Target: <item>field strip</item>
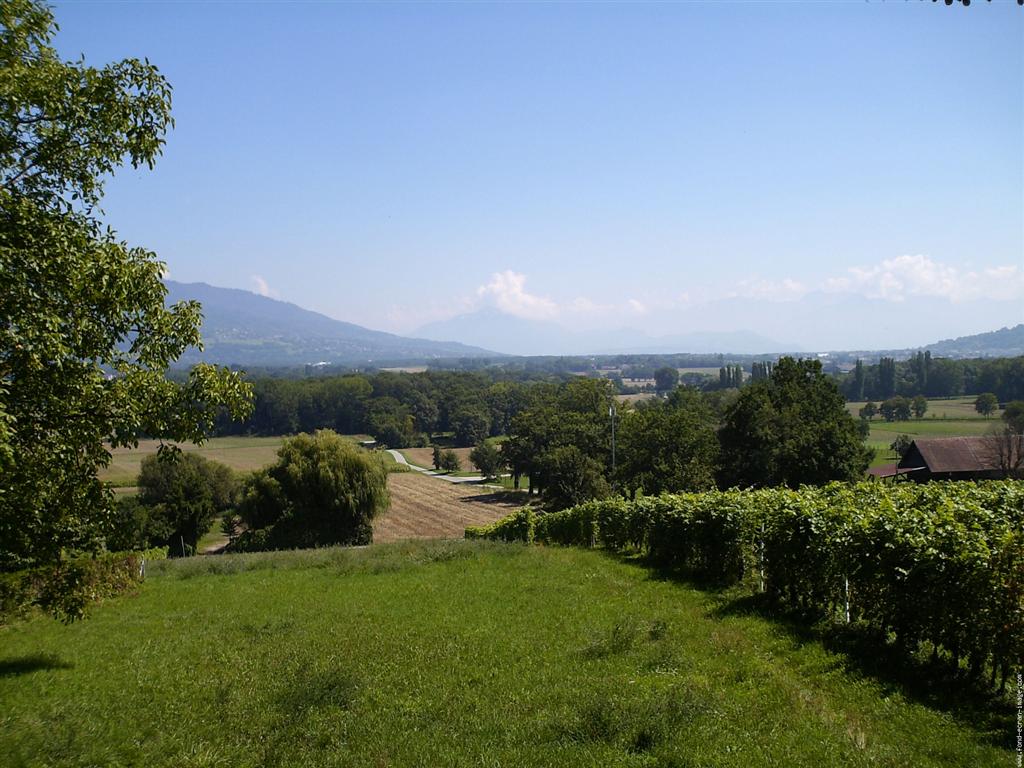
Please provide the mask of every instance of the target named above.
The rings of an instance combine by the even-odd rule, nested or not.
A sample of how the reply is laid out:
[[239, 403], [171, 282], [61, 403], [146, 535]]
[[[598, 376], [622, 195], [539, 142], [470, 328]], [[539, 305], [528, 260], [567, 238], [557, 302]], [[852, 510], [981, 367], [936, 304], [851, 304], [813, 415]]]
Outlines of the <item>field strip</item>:
[[374, 523], [374, 542], [384, 542], [414, 538], [462, 538], [467, 526], [490, 524], [526, 503], [526, 494], [511, 492], [497, 492], [476, 486], [438, 482], [433, 478], [416, 473], [394, 473], [389, 476], [389, 489], [391, 493], [391, 509]]

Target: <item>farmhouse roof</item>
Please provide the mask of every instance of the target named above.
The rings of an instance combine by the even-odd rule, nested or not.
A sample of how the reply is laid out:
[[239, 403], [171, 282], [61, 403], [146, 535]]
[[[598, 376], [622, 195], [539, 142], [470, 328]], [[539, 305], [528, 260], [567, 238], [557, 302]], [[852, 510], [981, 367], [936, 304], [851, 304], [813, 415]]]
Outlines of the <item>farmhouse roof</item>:
[[917, 439], [913, 442], [931, 473], [968, 472], [988, 471], [999, 468], [999, 460], [991, 437], [952, 437], [950, 438], [937, 438]]

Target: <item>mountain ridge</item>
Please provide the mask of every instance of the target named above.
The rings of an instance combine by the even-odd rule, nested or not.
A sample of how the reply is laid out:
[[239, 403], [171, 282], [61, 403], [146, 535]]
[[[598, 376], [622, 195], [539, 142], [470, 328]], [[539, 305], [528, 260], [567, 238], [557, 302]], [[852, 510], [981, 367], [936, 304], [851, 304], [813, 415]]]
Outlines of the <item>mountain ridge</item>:
[[332, 318], [293, 303], [267, 297], [242, 289], [217, 287], [204, 283], [183, 283], [165, 279], [168, 292], [165, 302], [169, 305], [181, 300], [197, 300], [202, 304], [203, 324], [201, 330], [205, 350], [190, 348], [179, 360], [178, 365], [191, 365], [201, 361], [232, 365], [262, 365], [271, 366], [328, 363], [333, 365], [360, 364], [383, 362], [418, 362], [441, 358], [498, 356], [495, 352], [455, 342], [404, 337]]

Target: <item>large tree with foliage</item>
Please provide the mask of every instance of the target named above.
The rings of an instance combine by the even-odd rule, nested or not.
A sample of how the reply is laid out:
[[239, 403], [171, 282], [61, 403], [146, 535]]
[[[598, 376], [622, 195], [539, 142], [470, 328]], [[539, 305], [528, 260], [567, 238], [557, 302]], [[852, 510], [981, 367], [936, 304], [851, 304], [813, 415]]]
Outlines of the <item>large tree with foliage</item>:
[[98, 68], [61, 61], [51, 43], [56, 26], [50, 9], [35, 0], [4, 0], [0, 5], [0, 571], [59, 560], [67, 551], [98, 549], [113, 508], [112, 495], [97, 478], [97, 470], [109, 462], [109, 447], [134, 445], [141, 434], [174, 440], [202, 440], [220, 407], [242, 414], [249, 405], [249, 390], [235, 374], [209, 366], [197, 366], [184, 384], [166, 380], [164, 371], [187, 347], [199, 344], [200, 306], [190, 301], [165, 309], [164, 265], [151, 252], [124, 244], [98, 218], [104, 179], [126, 161], [134, 167], [153, 165], [170, 125], [170, 86], [151, 63], [130, 59]]
[[172, 555], [183, 556], [195, 552], [199, 540], [210, 527], [216, 516], [234, 506], [238, 483], [229, 467], [188, 451], [170, 460], [161, 460], [155, 456], [147, 456], [141, 464], [138, 482], [139, 491], [138, 500], [145, 510], [149, 541], [138, 543], [143, 546], [168, 546]]
[[717, 424], [713, 413], [699, 392], [680, 388], [675, 391], [668, 402], [657, 402], [626, 413], [621, 422], [618, 445], [617, 484], [619, 488], [634, 493], [639, 490], [650, 495], [666, 492], [708, 490], [714, 488], [718, 457]]
[[253, 475], [247, 483], [238, 512], [251, 531], [238, 541], [238, 547], [244, 549], [275, 549], [310, 547], [333, 544], [366, 544], [372, 542], [372, 520], [388, 508], [390, 501], [387, 485], [387, 472], [382, 462], [329, 429], [311, 434], [301, 434], [287, 440], [279, 450], [277, 464]]
[[862, 476], [868, 465], [871, 453], [864, 445], [855, 421], [845, 408], [844, 401], [833, 380], [825, 376], [818, 360], [797, 360], [783, 357], [775, 367], [769, 380], [756, 382], [744, 388], [738, 398], [727, 411], [724, 425], [719, 434], [722, 460], [722, 483], [727, 486], [756, 486], [818, 484], [833, 480], [853, 480]]

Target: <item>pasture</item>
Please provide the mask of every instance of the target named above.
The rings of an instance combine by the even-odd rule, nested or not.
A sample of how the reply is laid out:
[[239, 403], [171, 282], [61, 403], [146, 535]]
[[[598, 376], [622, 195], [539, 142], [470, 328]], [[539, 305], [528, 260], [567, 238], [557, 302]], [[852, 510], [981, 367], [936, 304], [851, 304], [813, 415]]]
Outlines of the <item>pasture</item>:
[[1010, 716], [994, 714], [971, 700], [929, 695], [899, 683], [784, 623], [769, 620], [725, 592], [708, 592], [663, 577], [599, 551], [458, 541], [394, 544], [355, 550], [331, 549], [169, 561], [155, 564], [139, 594], [107, 601], [82, 622], [68, 626], [42, 618], [0, 629], [0, 752], [14, 765], [289, 766], [752, 766], [991, 766], [1012, 764]]
[[[928, 399], [928, 409], [922, 420], [942, 419], [963, 420], [978, 420], [991, 422], [998, 421], [998, 413], [987, 418], [980, 415], [974, 408], [976, 396], [967, 397]], [[867, 403], [863, 401], [859, 402], [850, 402], [846, 404], [847, 409], [853, 416], [858, 417], [860, 409]], [[881, 401], [875, 401], [876, 406]]]
[[867, 441], [868, 445], [877, 449], [872, 466], [894, 462], [893, 453], [890, 446], [900, 434], [905, 434], [913, 438], [963, 437], [984, 435], [999, 427], [1002, 422], [995, 419], [983, 419], [963, 420], [929, 419], [927, 416], [921, 419], [912, 419], [908, 421], [886, 422], [877, 417], [870, 422], [871, 430]]
[[[253, 437], [245, 436], [212, 438], [199, 446], [189, 443], [178, 444], [182, 451], [198, 453], [206, 458], [225, 464], [237, 472], [249, 472], [275, 462], [276, 452], [283, 442], [283, 437]], [[99, 473], [100, 479], [116, 486], [134, 486], [144, 457], [156, 453], [161, 442], [156, 440], [142, 440], [136, 449], [124, 448], [113, 449], [111, 464]]]

